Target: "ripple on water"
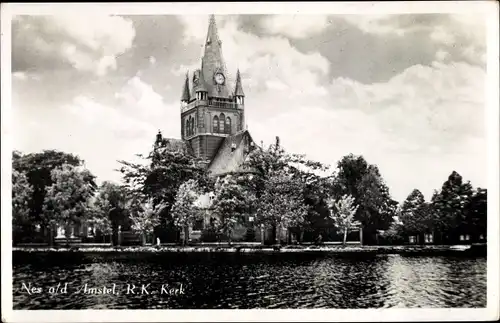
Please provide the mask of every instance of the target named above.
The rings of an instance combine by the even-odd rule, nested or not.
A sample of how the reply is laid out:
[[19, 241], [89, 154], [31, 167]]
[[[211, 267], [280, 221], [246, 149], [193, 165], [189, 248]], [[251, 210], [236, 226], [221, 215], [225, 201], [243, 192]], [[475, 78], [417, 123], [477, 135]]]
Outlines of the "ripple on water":
[[[379, 308], [404, 307], [486, 307], [486, 258], [431, 257], [414, 257], [394, 255], [385, 255], [349, 258], [324, 255], [270, 255], [192, 254], [188, 255], [166, 254], [155, 254], [131, 259], [109, 255], [96, 255], [65, 261], [63, 257], [56, 259], [36, 259], [45, 255], [30, 255], [30, 259], [14, 261], [14, 287], [13, 297], [15, 309], [58, 309], [189, 308]], [[91, 287], [104, 286], [149, 283], [159, 291], [162, 284], [183, 285], [186, 295], [166, 296], [159, 293], [148, 295], [127, 295], [123, 292], [118, 295], [49, 295], [45, 293], [37, 295], [28, 295], [20, 289], [22, 282], [40, 285], [45, 288], [65, 282], [73, 288], [87, 284]]]

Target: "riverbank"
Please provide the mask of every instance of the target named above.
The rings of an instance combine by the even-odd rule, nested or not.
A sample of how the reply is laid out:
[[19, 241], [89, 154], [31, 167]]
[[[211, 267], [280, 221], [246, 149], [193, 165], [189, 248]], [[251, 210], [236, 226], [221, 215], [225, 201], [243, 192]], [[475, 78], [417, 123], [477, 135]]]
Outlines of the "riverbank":
[[374, 246], [348, 245], [344, 246], [340, 245], [322, 245], [318, 246], [314, 245], [304, 246], [300, 245], [286, 246], [239, 245], [235, 244], [231, 246], [225, 245], [215, 245], [169, 246], [164, 245], [156, 246], [126, 246], [114, 247], [107, 245], [103, 245], [99, 246], [95, 245], [89, 246], [82, 245], [69, 247], [48, 247], [44, 246], [32, 247], [27, 246], [19, 247], [13, 247], [13, 252], [42, 252], [46, 253], [51, 252], [104, 253], [119, 253], [123, 252], [128, 253], [158, 253], [167, 252], [171, 253], [216, 252], [239, 253], [307, 253], [316, 252], [337, 254], [354, 253], [393, 254], [459, 254], [486, 255], [486, 244], [460, 245], [430, 245]]

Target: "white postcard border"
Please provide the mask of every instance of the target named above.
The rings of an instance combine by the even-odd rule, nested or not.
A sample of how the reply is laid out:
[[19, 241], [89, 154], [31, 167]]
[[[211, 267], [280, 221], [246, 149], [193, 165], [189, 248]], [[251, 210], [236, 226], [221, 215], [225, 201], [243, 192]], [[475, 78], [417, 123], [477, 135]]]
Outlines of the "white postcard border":
[[[498, 78], [499, 62], [498, 41], [499, 37], [498, 24], [498, 3], [490, 1], [469, 2], [465, 1], [449, 2], [390, 2], [380, 3], [356, 2], [342, 3], [326, 2], [278, 3], [274, 2], [234, 3], [148, 3], [54, 4], [2, 4], [1, 28], [2, 34], [1, 59], [2, 71], [1, 78], [2, 94], [1, 98], [2, 158], [1, 174], [2, 196], [1, 238], [2, 242], [2, 321], [11, 322], [94, 322], [108, 321], [112, 322], [129, 321], [145, 322], [152, 321], [285, 321], [426, 321], [432, 320], [469, 321], [498, 319], [499, 313], [499, 209], [499, 145], [499, 83]], [[487, 18], [488, 37], [487, 60], [487, 84], [486, 88], [487, 108], [485, 119], [488, 126], [488, 200], [487, 309], [360, 309], [338, 310], [334, 309], [322, 310], [185, 310], [50, 310], [44, 311], [12, 310], [12, 284], [11, 179], [11, 158], [12, 152], [11, 121], [11, 16], [18, 14], [52, 14], [77, 11], [83, 14], [87, 11], [96, 12], [115, 14], [205, 14], [209, 12], [216, 14], [233, 14], [237, 13], [254, 14], [284, 13], [291, 14], [313, 14], [329, 12], [336, 14], [469, 13], [484, 13]]]

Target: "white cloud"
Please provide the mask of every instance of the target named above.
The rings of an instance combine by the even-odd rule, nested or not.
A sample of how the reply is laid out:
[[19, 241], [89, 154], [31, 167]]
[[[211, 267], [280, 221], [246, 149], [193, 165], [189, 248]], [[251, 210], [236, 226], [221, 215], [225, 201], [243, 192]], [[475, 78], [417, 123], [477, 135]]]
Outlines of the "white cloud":
[[87, 15], [74, 14], [70, 15], [40, 16], [31, 16], [17, 20], [20, 25], [16, 30], [16, 37], [23, 40], [24, 46], [28, 46], [25, 50], [34, 51], [46, 58], [53, 59], [59, 59], [72, 65], [78, 70], [90, 71], [102, 76], [106, 74], [108, 70], [116, 70], [116, 58], [131, 48], [135, 33], [135, 29], [130, 21], [122, 17], [99, 14]]
[[195, 63], [187, 65], [181, 64], [182, 65], [172, 67], [170, 71], [173, 75], [177, 76], [184, 75], [188, 72], [191, 73], [195, 70], [201, 68], [201, 60]]
[[[319, 79], [328, 74], [330, 63], [323, 56], [316, 52], [304, 54], [293, 47], [288, 39], [282, 36], [265, 36], [261, 37], [241, 30], [237, 19], [233, 16], [222, 16], [221, 19], [216, 16], [219, 35], [221, 40], [224, 57], [231, 58], [226, 61], [228, 72], [227, 78], [228, 84], [234, 85], [236, 70], [239, 69], [242, 74], [243, 85], [248, 94], [254, 98], [258, 95], [262, 98], [272, 96], [276, 97], [276, 92], [282, 92], [287, 97], [294, 97], [295, 102], [302, 102], [301, 98], [315, 96], [314, 100], [326, 94], [326, 89], [320, 85]], [[208, 20], [186, 16], [181, 18], [185, 25], [185, 37], [191, 41], [198, 42], [203, 46]], [[184, 65], [174, 68], [171, 72], [177, 76], [201, 67], [198, 60], [189, 65]], [[285, 103], [276, 104], [275, 108], [285, 108]], [[198, 37], [203, 34], [202, 40]], [[287, 92], [287, 89], [295, 90]], [[270, 98], [272, 102], [276, 98]]]
[[128, 115], [116, 108], [104, 105], [86, 96], [76, 96], [72, 103], [62, 108], [75, 115], [82, 121], [96, 128], [109, 130], [113, 135], [122, 139], [134, 139], [144, 137], [152, 138], [157, 130], [150, 124], [140, 120], [130, 115]]
[[[274, 141], [274, 136], [279, 135], [285, 148], [293, 152], [305, 153], [311, 158], [333, 165], [347, 153], [361, 154], [371, 163], [377, 164], [388, 183], [395, 198], [402, 200], [414, 188], [420, 188], [429, 198], [433, 189], [437, 189], [454, 169], [477, 186], [486, 184], [485, 167], [471, 165], [486, 165], [486, 144], [484, 120], [484, 86], [485, 74], [483, 69], [466, 64], [443, 64], [437, 63], [432, 66], [412, 66], [384, 83], [364, 84], [345, 78], [334, 79], [328, 91], [330, 95], [328, 99], [313, 101], [313, 95], [304, 94], [299, 100], [280, 96], [274, 100], [269, 97], [257, 102], [247, 109], [250, 130], [255, 139], [269, 144]], [[269, 118], [264, 118], [258, 114], [279, 104], [285, 105], [282, 113]], [[258, 112], [252, 110], [255, 105], [263, 105], [263, 109]]]
[[362, 30], [362, 31], [366, 33], [381, 34], [395, 34], [401, 36], [410, 31], [414, 28], [402, 28], [398, 25], [396, 20], [398, 16], [396, 15], [384, 14], [379, 15], [349, 15], [343, 16], [343, 19]]
[[289, 40], [281, 36], [260, 37], [241, 31], [235, 19], [226, 19], [219, 31], [223, 46], [224, 57], [231, 57], [231, 60], [226, 62], [230, 74], [229, 81], [233, 77], [238, 67], [243, 74], [248, 73], [252, 76], [244, 80], [246, 87], [262, 88], [269, 81], [273, 84], [282, 83], [281, 89], [287, 87], [305, 91], [314, 91], [318, 82], [319, 77], [328, 73], [330, 65], [328, 61], [317, 52], [305, 54], [299, 51], [290, 44]]
[[456, 40], [456, 38], [453, 31], [448, 29], [443, 26], [438, 26], [434, 28], [434, 29], [430, 34], [430, 38], [434, 41], [441, 44], [451, 46]]
[[165, 104], [162, 96], [155, 91], [151, 85], [144, 82], [137, 75], [129, 80], [123, 88], [119, 92], [115, 93], [115, 97], [119, 100], [121, 108], [129, 110], [145, 118], [154, 118], [159, 116], [167, 110], [167, 106]]
[[[379, 166], [395, 197], [401, 200], [414, 188], [419, 188], [428, 195], [440, 186], [452, 170], [460, 171], [476, 185], [484, 185], [486, 177], [482, 167], [472, 169], [471, 164], [479, 165], [485, 162], [484, 155], [478, 154], [478, 149], [484, 141], [484, 70], [464, 63], [446, 64], [437, 62], [431, 66], [414, 65], [384, 83], [364, 84], [345, 78], [334, 79], [329, 86], [323, 80], [328, 73], [330, 63], [318, 53], [302, 53], [295, 49], [286, 38], [279, 36], [258, 36], [244, 32], [239, 27], [236, 19], [225, 19], [224, 23], [218, 23], [225, 57], [232, 58], [227, 63], [230, 72], [240, 67], [247, 96], [246, 105], [246, 121], [255, 140], [272, 143], [276, 134], [280, 136], [285, 147], [291, 151], [302, 153], [329, 164], [335, 163], [346, 153], [364, 154], [368, 161]], [[391, 24], [388, 16], [355, 17], [360, 26], [371, 32], [405, 34], [411, 29], [402, 29], [396, 24]], [[445, 48], [436, 56], [447, 62]], [[421, 178], [424, 173], [428, 181]]]
[[446, 51], [441, 49], [437, 51], [435, 57], [437, 61], [441, 62], [447, 60], [450, 56], [450, 54]]
[[27, 78], [27, 76], [25, 72], [15, 72], [11, 74], [14, 79], [22, 80], [26, 80]]
[[461, 48], [464, 56], [470, 61], [480, 63], [484, 63], [484, 56], [486, 45], [486, 28], [484, 16], [480, 14], [442, 14], [439, 19], [424, 23], [418, 22], [409, 23], [400, 15], [348, 15], [341, 17], [364, 32], [371, 34], [403, 36], [415, 32], [423, 32], [428, 33], [430, 39], [436, 43], [449, 48], [454, 47]]
[[329, 25], [328, 16], [324, 15], [270, 15], [263, 19], [262, 26], [268, 33], [275, 34], [279, 34], [291, 37], [292, 38], [306, 38], [318, 33], [325, 29]]
[[[413, 188], [420, 188], [429, 198], [433, 189], [438, 189], [451, 171], [456, 170], [475, 185], [486, 186], [485, 162], [484, 107], [484, 70], [465, 64], [450, 64], [446, 59], [431, 66], [412, 66], [384, 83], [365, 84], [346, 78], [327, 80], [330, 63], [318, 53], [303, 53], [294, 48], [286, 37], [275, 35], [260, 37], [242, 31], [232, 17], [216, 18], [229, 71], [234, 75], [238, 66], [241, 71], [246, 98], [246, 122], [255, 140], [270, 144], [278, 134], [285, 148], [295, 153], [305, 153], [311, 158], [333, 165], [346, 153], [363, 154], [369, 162], [378, 165], [395, 198], [404, 199]], [[76, 147], [75, 142], [88, 142], [82, 155], [101, 178], [108, 179], [117, 159], [129, 159], [134, 153], [148, 151], [159, 128], [165, 136], [180, 138], [179, 106], [176, 95], [173, 103], [166, 102], [158, 92], [138, 74], [115, 94], [116, 104], [111, 106], [82, 95], [64, 108], [75, 116], [68, 128], [74, 128], [81, 132], [77, 141], [74, 136], [70, 144]], [[194, 21], [200, 25], [188, 25], [185, 40], [203, 45], [208, 20], [198, 17]], [[171, 69], [174, 75], [180, 76], [201, 66], [199, 60]], [[55, 131], [53, 135], [43, 142], [55, 146], [58, 140], [71, 140]], [[67, 42], [66, 55], [77, 55], [80, 51], [77, 43]], [[444, 46], [440, 47], [444, 53], [436, 54], [437, 62], [449, 50]], [[177, 84], [169, 82], [180, 89], [182, 80]], [[41, 41], [39, 48], [43, 48], [47, 42]], [[85, 66], [83, 59], [73, 58]], [[94, 71], [98, 71], [96, 59]]]

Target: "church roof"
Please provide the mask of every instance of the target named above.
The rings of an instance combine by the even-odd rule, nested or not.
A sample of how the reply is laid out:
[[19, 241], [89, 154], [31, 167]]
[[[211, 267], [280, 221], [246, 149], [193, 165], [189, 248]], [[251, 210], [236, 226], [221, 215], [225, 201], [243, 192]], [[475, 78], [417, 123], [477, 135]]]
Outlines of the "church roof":
[[241, 167], [250, 151], [253, 140], [247, 130], [245, 130], [225, 138], [218, 150], [215, 156], [209, 165], [208, 170], [212, 176], [218, 176], [233, 173], [245, 173], [252, 172], [252, 170]]
[[[228, 74], [222, 54], [222, 43], [218, 35], [216, 23], [214, 15], [210, 15], [209, 24], [205, 46], [204, 54], [202, 58], [202, 73], [207, 87], [208, 95], [212, 97], [223, 97], [225, 98], [230, 97], [231, 93], [228, 86]], [[225, 83], [222, 85], [215, 84], [214, 75], [219, 72], [225, 76]]]
[[169, 138], [162, 138], [162, 141], [159, 149], [163, 149], [171, 152], [182, 151], [190, 155], [194, 155], [194, 151], [192, 147], [188, 141], [185, 141], [181, 139]]

